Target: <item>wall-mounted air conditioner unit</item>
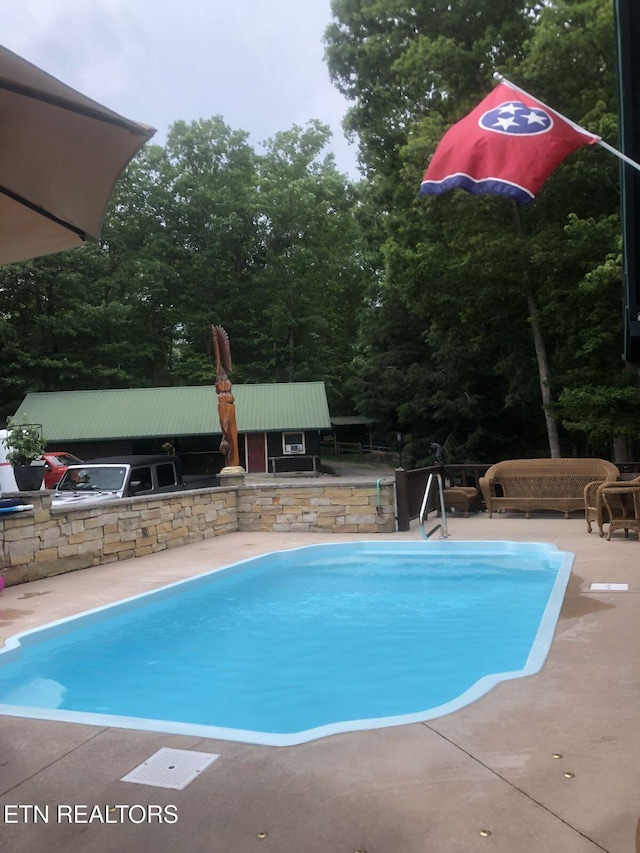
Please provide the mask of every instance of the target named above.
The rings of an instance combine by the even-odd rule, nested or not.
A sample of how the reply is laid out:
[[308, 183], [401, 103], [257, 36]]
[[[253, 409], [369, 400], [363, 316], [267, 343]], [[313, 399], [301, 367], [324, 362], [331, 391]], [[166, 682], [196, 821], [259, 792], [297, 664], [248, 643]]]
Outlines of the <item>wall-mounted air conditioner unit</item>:
[[303, 453], [303, 444], [286, 444], [285, 447], [285, 453]]

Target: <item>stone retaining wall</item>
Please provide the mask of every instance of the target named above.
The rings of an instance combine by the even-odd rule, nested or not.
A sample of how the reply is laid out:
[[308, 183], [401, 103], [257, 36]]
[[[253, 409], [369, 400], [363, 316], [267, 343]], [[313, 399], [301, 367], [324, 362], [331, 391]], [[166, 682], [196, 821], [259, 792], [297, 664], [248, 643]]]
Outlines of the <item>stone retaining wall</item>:
[[21, 493], [21, 497], [34, 506], [33, 511], [0, 514], [0, 572], [7, 586], [129, 558], [137, 557], [236, 531], [295, 531], [355, 533], [393, 532], [395, 528], [395, 490], [393, 484], [335, 484], [325, 482], [311, 485], [281, 484], [242, 485], [178, 492], [150, 497], [140, 497], [84, 508], [51, 508], [51, 492]]
[[73, 509], [51, 508], [51, 493], [43, 492], [22, 493], [22, 497], [35, 506], [34, 510], [0, 516], [0, 572], [8, 586], [53, 575], [148, 554], [238, 530], [237, 496], [234, 490], [207, 489], [158, 495], [151, 498], [138, 497], [95, 506]]
[[375, 483], [353, 483], [337, 484], [331, 483], [298, 485], [293, 483], [275, 487], [269, 484], [245, 485], [240, 489], [238, 499], [238, 515], [239, 531], [356, 533], [386, 533], [395, 531], [395, 488], [390, 482], [377, 487]]

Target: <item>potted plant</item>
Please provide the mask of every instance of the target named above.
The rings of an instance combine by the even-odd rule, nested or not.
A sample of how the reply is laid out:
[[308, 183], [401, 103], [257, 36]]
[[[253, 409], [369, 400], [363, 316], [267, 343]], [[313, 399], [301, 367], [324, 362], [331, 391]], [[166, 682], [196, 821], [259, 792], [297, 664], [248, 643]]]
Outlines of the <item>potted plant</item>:
[[7, 435], [3, 442], [6, 448], [6, 459], [12, 465], [17, 486], [20, 491], [37, 490], [41, 487], [45, 469], [44, 464], [38, 465], [31, 464], [41, 458], [46, 446], [46, 442], [42, 434], [42, 426], [28, 422], [26, 415], [24, 415], [21, 423], [11, 417], [7, 418]]

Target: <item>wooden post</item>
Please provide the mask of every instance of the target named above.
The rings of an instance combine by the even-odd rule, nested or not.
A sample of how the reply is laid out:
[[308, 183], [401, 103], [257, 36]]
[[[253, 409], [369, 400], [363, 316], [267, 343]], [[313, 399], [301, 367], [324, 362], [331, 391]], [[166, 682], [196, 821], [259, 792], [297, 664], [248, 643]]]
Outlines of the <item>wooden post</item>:
[[395, 471], [396, 499], [397, 507], [397, 517], [398, 531], [410, 531], [410, 503], [408, 477], [407, 470], [398, 467]]

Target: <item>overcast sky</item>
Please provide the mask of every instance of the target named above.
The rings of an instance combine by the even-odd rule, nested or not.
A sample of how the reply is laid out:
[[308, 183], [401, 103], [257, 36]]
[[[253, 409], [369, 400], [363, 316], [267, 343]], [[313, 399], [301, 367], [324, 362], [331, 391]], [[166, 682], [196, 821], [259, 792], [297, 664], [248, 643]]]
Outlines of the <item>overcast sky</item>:
[[231, 129], [248, 131], [253, 147], [276, 133], [317, 118], [329, 125], [333, 133], [332, 149], [339, 169], [358, 178], [355, 148], [344, 139], [341, 122], [348, 104], [331, 84], [323, 58], [322, 32], [330, 21], [330, 0], [21, 0], [2, 9], [2, 44], [71, 86], [130, 119], [154, 126], [158, 131], [153, 141], [164, 145], [167, 128], [177, 120], [191, 121], [220, 114]]

